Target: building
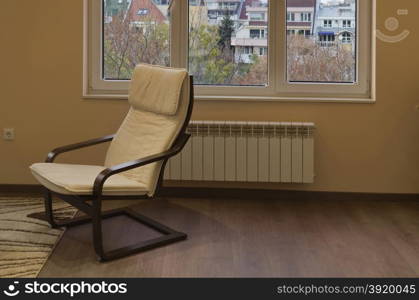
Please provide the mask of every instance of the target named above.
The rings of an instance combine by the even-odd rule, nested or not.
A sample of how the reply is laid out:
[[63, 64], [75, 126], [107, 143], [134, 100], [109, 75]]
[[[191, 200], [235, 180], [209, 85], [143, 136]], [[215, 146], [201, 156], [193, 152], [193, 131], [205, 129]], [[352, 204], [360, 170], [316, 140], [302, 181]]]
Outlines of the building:
[[208, 20], [210, 24], [218, 24], [225, 16], [229, 16], [233, 21], [237, 21], [244, 2], [246, 0], [204, 0], [208, 10]]
[[156, 4], [153, 0], [132, 0], [128, 10], [127, 14], [130, 19], [132, 25], [139, 28], [146, 26], [144, 25], [157, 24], [162, 24], [168, 22], [167, 13], [167, 8], [166, 13], [160, 8]]
[[[246, 0], [242, 8], [240, 15], [241, 26], [232, 40], [232, 45], [235, 49], [236, 62], [251, 63], [253, 55], [264, 56], [268, 55], [268, 2], [257, 0]], [[287, 34], [298, 34], [310, 37], [313, 35], [314, 30], [316, 6], [316, 0], [287, 0]]]
[[239, 25], [234, 37], [232, 39], [232, 47], [234, 47], [235, 59], [236, 63], [251, 63], [253, 55], [262, 56], [266, 56], [268, 53], [268, 17], [269, 19], [268, 10], [268, 4], [266, 1], [254, 0], [246, 0], [243, 4], [239, 17]]
[[318, 1], [317, 6], [317, 14], [314, 27], [314, 34], [319, 45], [326, 47], [338, 45], [343, 45], [355, 51], [356, 27], [356, 0], [346, 0], [343, 2], [334, 1], [327, 4], [323, 4]]
[[311, 36], [313, 33], [315, 16], [316, 0], [287, 0], [287, 34], [295, 34], [307, 36]]
[[[190, 2], [190, 26], [197, 24], [203, 24], [218, 25], [228, 15], [234, 23], [235, 31], [231, 40], [231, 46], [233, 50], [236, 63], [252, 63], [255, 56], [262, 57], [268, 55], [268, 26], [269, 12], [267, 0], [195, 0]], [[334, 0], [326, 2], [319, 0], [287, 0], [287, 35], [301, 35], [311, 39], [324, 48], [336, 45], [343, 45], [354, 51], [355, 47], [356, 7], [354, 0]], [[158, 24], [168, 22], [168, 8], [171, 1], [165, 0], [119, 0], [119, 7], [129, 4], [128, 15], [135, 26], [142, 27], [150, 22]], [[117, 13], [116, 7], [108, 7], [108, 14]]]
[[[347, 48], [353, 52], [355, 51], [356, 29], [356, 0], [337, 0], [326, 2], [319, 0], [287, 0], [287, 35], [301, 35], [314, 40], [320, 47], [329, 47], [339, 45]], [[267, 55], [268, 35], [268, 5], [266, 1], [254, 0], [245, 0], [243, 4], [239, 19], [240, 23], [234, 37], [232, 39], [232, 45], [235, 50], [235, 58], [237, 63], [252, 63], [252, 55], [263, 56]]]
[[116, 1], [110, 0], [105, 0], [104, 3], [104, 23], [108, 23], [112, 22], [113, 17], [114, 17], [122, 13], [125, 14], [125, 13], [130, 5], [131, 4], [131, 0], [120, 0]]
[[190, 30], [191, 30], [196, 27], [202, 25], [208, 25], [208, 11], [207, 7], [203, 1], [204, 0], [195, 0], [194, 2], [190, 1], [189, 4], [189, 22]]
[[153, 0], [153, 2], [157, 5], [168, 5], [170, 4], [170, 0]]

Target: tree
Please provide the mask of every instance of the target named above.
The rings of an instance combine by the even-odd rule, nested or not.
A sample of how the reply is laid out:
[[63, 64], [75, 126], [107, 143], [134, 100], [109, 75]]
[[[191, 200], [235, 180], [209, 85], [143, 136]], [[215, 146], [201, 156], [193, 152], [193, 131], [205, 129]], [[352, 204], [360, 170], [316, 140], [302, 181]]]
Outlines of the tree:
[[128, 16], [127, 17], [123, 12], [113, 17], [111, 23], [105, 24], [104, 33], [104, 74], [105, 78], [114, 79], [130, 79], [134, 68], [139, 63], [146, 63], [169, 66], [170, 61], [169, 24], [157, 24], [151, 20], [146, 21], [140, 26], [136, 26]]
[[219, 45], [221, 51], [223, 51], [226, 49], [229, 51], [231, 47], [231, 42], [232, 36], [234, 32], [234, 23], [231, 18], [229, 14], [226, 14], [223, 18], [218, 28], [218, 36], [219, 34], [218, 47]]
[[208, 25], [196, 24], [190, 32], [189, 66], [189, 71], [194, 75], [196, 83], [211, 84], [224, 84], [228, 79], [231, 73], [234, 64], [223, 59], [221, 51], [218, 44], [219, 38], [218, 31], [218, 27], [213, 25]]
[[268, 64], [267, 56], [258, 57], [257, 55], [253, 55], [251, 64], [248, 64], [248, 69], [241, 76], [237, 78], [237, 84], [242, 85], [266, 85], [268, 82], [268, 72], [267, 68]]
[[288, 63], [288, 80], [295, 81], [331, 82], [353, 82], [355, 79], [355, 58], [350, 48], [337, 42], [329, 45], [319, 45], [314, 39], [291, 35], [288, 38], [288, 49], [287, 53]]

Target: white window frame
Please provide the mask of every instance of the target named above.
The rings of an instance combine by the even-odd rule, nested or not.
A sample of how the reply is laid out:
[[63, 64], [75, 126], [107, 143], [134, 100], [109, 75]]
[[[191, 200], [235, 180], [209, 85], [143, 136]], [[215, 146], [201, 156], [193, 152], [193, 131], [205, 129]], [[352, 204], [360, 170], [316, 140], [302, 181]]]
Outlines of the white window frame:
[[[358, 0], [358, 9], [356, 42], [357, 48], [357, 82], [353, 84], [341, 83], [291, 83], [287, 81], [286, 67], [287, 63], [286, 59], [287, 17], [286, 0], [270, 0], [268, 12], [269, 28], [267, 32], [268, 42], [268, 65], [269, 81], [267, 86], [211, 86], [195, 85], [195, 99], [200, 100], [270, 101], [279, 101], [294, 102], [298, 101], [325, 102], [342, 102], [371, 103], [375, 102], [375, 44], [374, 33], [376, 21], [375, 16], [376, 0]], [[102, 54], [101, 43], [102, 33], [101, 10], [102, 0], [84, 0], [84, 71], [83, 94], [84, 98], [114, 98], [127, 99], [129, 81], [109, 80], [103, 80], [101, 72]], [[171, 66], [176, 67], [187, 67], [188, 61], [188, 3], [184, 0], [174, 0], [171, 11], [171, 37], [177, 37], [176, 42], [171, 44]], [[275, 34], [276, 39], [271, 38], [271, 33]]]

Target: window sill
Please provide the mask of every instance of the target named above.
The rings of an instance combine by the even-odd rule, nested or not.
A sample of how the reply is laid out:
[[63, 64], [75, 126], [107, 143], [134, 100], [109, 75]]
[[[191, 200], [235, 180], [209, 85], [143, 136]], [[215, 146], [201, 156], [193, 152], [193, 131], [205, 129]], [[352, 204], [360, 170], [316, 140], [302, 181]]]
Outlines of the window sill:
[[[302, 102], [317, 103], [342, 103], [365, 104], [373, 104], [377, 101], [374, 97], [369, 98], [353, 98], [331, 97], [327, 98], [313, 97], [280, 97], [258, 96], [221, 96], [199, 95], [195, 95], [194, 99], [197, 101], [225, 101], [248, 102], [277, 102], [298, 103]], [[129, 95], [119, 94], [84, 94], [82, 98], [85, 99], [98, 99], [121, 100], [127, 100]]]
[[258, 96], [245, 96], [247, 97], [239, 96], [206, 96], [195, 96], [195, 100], [204, 101], [231, 101], [254, 102], [286, 102], [290, 103], [297, 102], [327, 103], [357, 103], [372, 104], [377, 101], [373, 98], [346, 98], [332, 97], [328, 98], [314, 97], [280, 97]]

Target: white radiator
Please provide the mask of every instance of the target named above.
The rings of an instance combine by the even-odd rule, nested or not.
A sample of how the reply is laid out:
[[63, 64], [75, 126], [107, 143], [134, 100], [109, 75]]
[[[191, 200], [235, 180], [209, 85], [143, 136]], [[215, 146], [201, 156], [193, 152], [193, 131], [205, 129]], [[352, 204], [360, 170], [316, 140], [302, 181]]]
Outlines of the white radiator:
[[204, 121], [192, 121], [187, 130], [192, 136], [181, 153], [169, 160], [166, 167], [164, 179], [169, 180], [208, 181], [268, 182], [297, 183], [313, 183], [314, 177], [314, 133], [315, 125], [311, 123], [259, 122]]

